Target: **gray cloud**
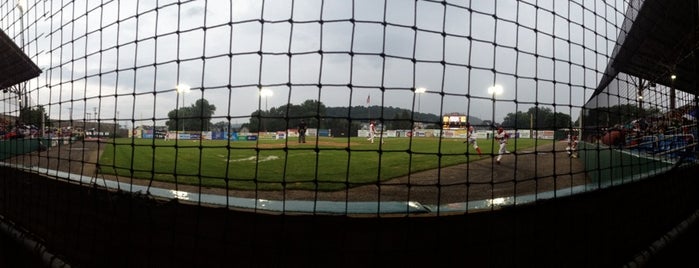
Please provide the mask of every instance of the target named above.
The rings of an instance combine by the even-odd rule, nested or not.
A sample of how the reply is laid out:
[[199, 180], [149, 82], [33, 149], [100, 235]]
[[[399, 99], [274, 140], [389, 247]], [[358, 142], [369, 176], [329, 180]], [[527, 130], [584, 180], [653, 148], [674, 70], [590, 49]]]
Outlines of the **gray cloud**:
[[[622, 3], [605, 4], [600, 1], [586, 1], [598, 14], [591, 13], [575, 2], [543, 1], [450, 1], [447, 7], [438, 2], [402, 0], [372, 1], [293, 1], [267, 1], [255, 1], [197, 1], [175, 4], [156, 2], [109, 2], [101, 9], [96, 1], [75, 2], [75, 7], [32, 5], [36, 12], [27, 12], [27, 19], [34, 21], [28, 34], [32, 49], [30, 55], [45, 72], [34, 84], [33, 100], [52, 107], [51, 117], [68, 117], [66, 106], [71, 105], [74, 113], [88, 113], [95, 106], [101, 105], [100, 117], [113, 118], [118, 110], [121, 118], [165, 117], [168, 111], [180, 104], [183, 98], [173, 91], [178, 83], [188, 84], [195, 90], [184, 96], [187, 104], [202, 96], [218, 107], [217, 116], [246, 116], [265, 105], [257, 94], [258, 84], [271, 85], [276, 94], [267, 100], [269, 107], [319, 98], [329, 106], [365, 105], [366, 96], [371, 95], [372, 103], [415, 109], [419, 101], [421, 113], [457, 112], [470, 113], [487, 119], [493, 117], [487, 88], [494, 83], [501, 84], [505, 90], [498, 103], [495, 118], [500, 121], [508, 112], [528, 109], [531, 105], [513, 105], [512, 100], [582, 106], [595, 86], [611, 52], [618, 30], [612, 22], [620, 23], [620, 12], [626, 9]], [[410, 91], [411, 87], [427, 87], [428, 92], [418, 97]], [[349, 55], [350, 48], [355, 53], [387, 53], [385, 58], [374, 55]], [[330, 84], [346, 85], [350, 83], [361, 87], [350, 89], [344, 86], [326, 86]], [[326, 84], [320, 92], [317, 87], [300, 84]], [[586, 25], [568, 24], [565, 18], [570, 12], [570, 21]], [[378, 91], [381, 85], [398, 90]], [[280, 55], [257, 55], [259, 50]], [[385, 17], [386, 22], [404, 26], [381, 25]], [[12, 16], [3, 16], [3, 26]], [[104, 73], [103, 77], [84, 77]], [[368, 21], [351, 23], [349, 19]], [[202, 62], [201, 57], [214, 57]], [[228, 52], [237, 54], [229, 59]], [[269, 21], [262, 25], [258, 19]]]

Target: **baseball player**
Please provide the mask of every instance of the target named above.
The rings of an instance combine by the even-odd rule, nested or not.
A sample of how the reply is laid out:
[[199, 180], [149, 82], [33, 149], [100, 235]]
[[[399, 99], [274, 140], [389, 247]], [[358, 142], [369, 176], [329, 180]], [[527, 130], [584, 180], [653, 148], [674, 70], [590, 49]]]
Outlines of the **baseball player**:
[[500, 164], [501, 159], [503, 154], [507, 153], [506, 148], [507, 140], [509, 137], [509, 135], [503, 131], [505, 130], [501, 127], [497, 129], [497, 134], [494, 136], [495, 140], [499, 142], [499, 148], [498, 155], [496, 159], [497, 164]]
[[477, 144], [475, 136], [475, 128], [471, 125], [467, 123], [467, 140], [462, 143], [467, 143], [473, 146], [473, 148], [477, 151], [479, 156], [483, 155], [482, 154], [480, 147]]
[[306, 143], [306, 137], [307, 125], [305, 121], [306, 120], [301, 119], [299, 124], [298, 127], [298, 135], [299, 133], [298, 142], [301, 143]]
[[[371, 141], [372, 145], [374, 143], [374, 139], [376, 135], [376, 126], [374, 121], [372, 121], [370, 122], [369, 133], [369, 137], [367, 140]], [[385, 143], [384, 138], [382, 133], [379, 133], [381, 145]]]
[[578, 141], [577, 135], [570, 133], [568, 135], [567, 145], [566, 149], [568, 156], [572, 158], [576, 158], [578, 157], [577, 153], [577, 149]]

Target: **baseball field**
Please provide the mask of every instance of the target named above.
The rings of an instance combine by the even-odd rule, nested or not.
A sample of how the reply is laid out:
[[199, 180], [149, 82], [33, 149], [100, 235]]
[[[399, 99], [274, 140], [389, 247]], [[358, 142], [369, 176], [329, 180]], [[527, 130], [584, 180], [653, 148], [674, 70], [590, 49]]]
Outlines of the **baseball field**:
[[[490, 140], [477, 140], [484, 156], [478, 156], [472, 146], [463, 143], [464, 139], [414, 138], [386, 138], [383, 144], [377, 140], [373, 144], [361, 137], [345, 138], [309, 138], [306, 143], [300, 144], [294, 139], [283, 140], [261, 139], [257, 141], [178, 140], [138, 139], [117, 139], [105, 146], [99, 161], [101, 173], [182, 184], [188, 184], [219, 188], [268, 190], [291, 189], [330, 191], [387, 180], [416, 172], [455, 165], [484, 158], [496, 154], [498, 144]], [[506, 149], [511, 152], [550, 143], [552, 140], [510, 139]]]

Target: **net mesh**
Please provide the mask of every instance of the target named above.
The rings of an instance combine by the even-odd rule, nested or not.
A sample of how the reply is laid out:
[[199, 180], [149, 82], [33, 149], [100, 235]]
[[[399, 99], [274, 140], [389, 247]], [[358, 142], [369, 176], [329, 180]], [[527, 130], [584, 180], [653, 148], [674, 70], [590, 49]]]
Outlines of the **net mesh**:
[[[3, 143], [24, 141], [28, 150], [4, 147], [4, 164], [61, 179], [228, 207], [315, 213], [461, 212], [535, 201], [602, 187], [622, 178], [644, 176], [628, 169], [658, 172], [691, 153], [696, 133], [693, 95], [621, 73], [602, 89], [596, 91], [614, 51], [629, 30], [622, 27], [625, 21], [633, 21], [639, 4], [620, 1], [221, 1], [28, 1], [7, 1], [0, 5], [0, 26], [42, 70], [41, 76], [3, 91]], [[616, 166], [589, 165], [616, 146], [628, 147], [630, 154], [643, 150], [645, 161], [623, 160]], [[683, 145], [664, 143], [661, 134], [687, 137]], [[616, 129], [624, 131], [624, 140], [611, 137]], [[360, 208], [353, 201], [367, 201], [374, 205]], [[643, 132], [633, 132], [635, 124], [643, 126]]]

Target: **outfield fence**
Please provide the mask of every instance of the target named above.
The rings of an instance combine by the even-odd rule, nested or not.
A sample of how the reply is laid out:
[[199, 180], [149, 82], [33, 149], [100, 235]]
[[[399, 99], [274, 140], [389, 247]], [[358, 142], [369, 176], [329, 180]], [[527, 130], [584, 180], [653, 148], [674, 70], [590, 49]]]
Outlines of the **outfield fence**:
[[[645, 73], [623, 68], [627, 41], [638, 37], [632, 30], [634, 23], [656, 15], [648, 6], [673, 14], [693, 9], [659, 1], [396, 1], [71, 1], [24, 0], [0, 2], [0, 30], [4, 31], [2, 56], [24, 55], [30, 62], [6, 62], [0, 70], [38, 70], [33, 77], [3, 76], [0, 100], [0, 170], [24, 173], [67, 185], [55, 186], [70, 192], [66, 205], [86, 201], [79, 191], [98, 191], [99, 204], [109, 204], [110, 198], [133, 198], [146, 203], [155, 200], [265, 215], [287, 215], [376, 218], [468, 215], [591, 195], [625, 186], [656, 185], [646, 181], [680, 169], [694, 169], [697, 163], [697, 95], [690, 73], [676, 79], [674, 71]], [[0, 191], [0, 214], [21, 215], [12, 193]], [[676, 48], [674, 67], [695, 55], [687, 47]], [[610, 260], [616, 264], [641, 251], [637, 246]], [[59, 210], [79, 219], [89, 214], [80, 208]], [[5, 181], [5, 189], [21, 189], [15, 174]]]

